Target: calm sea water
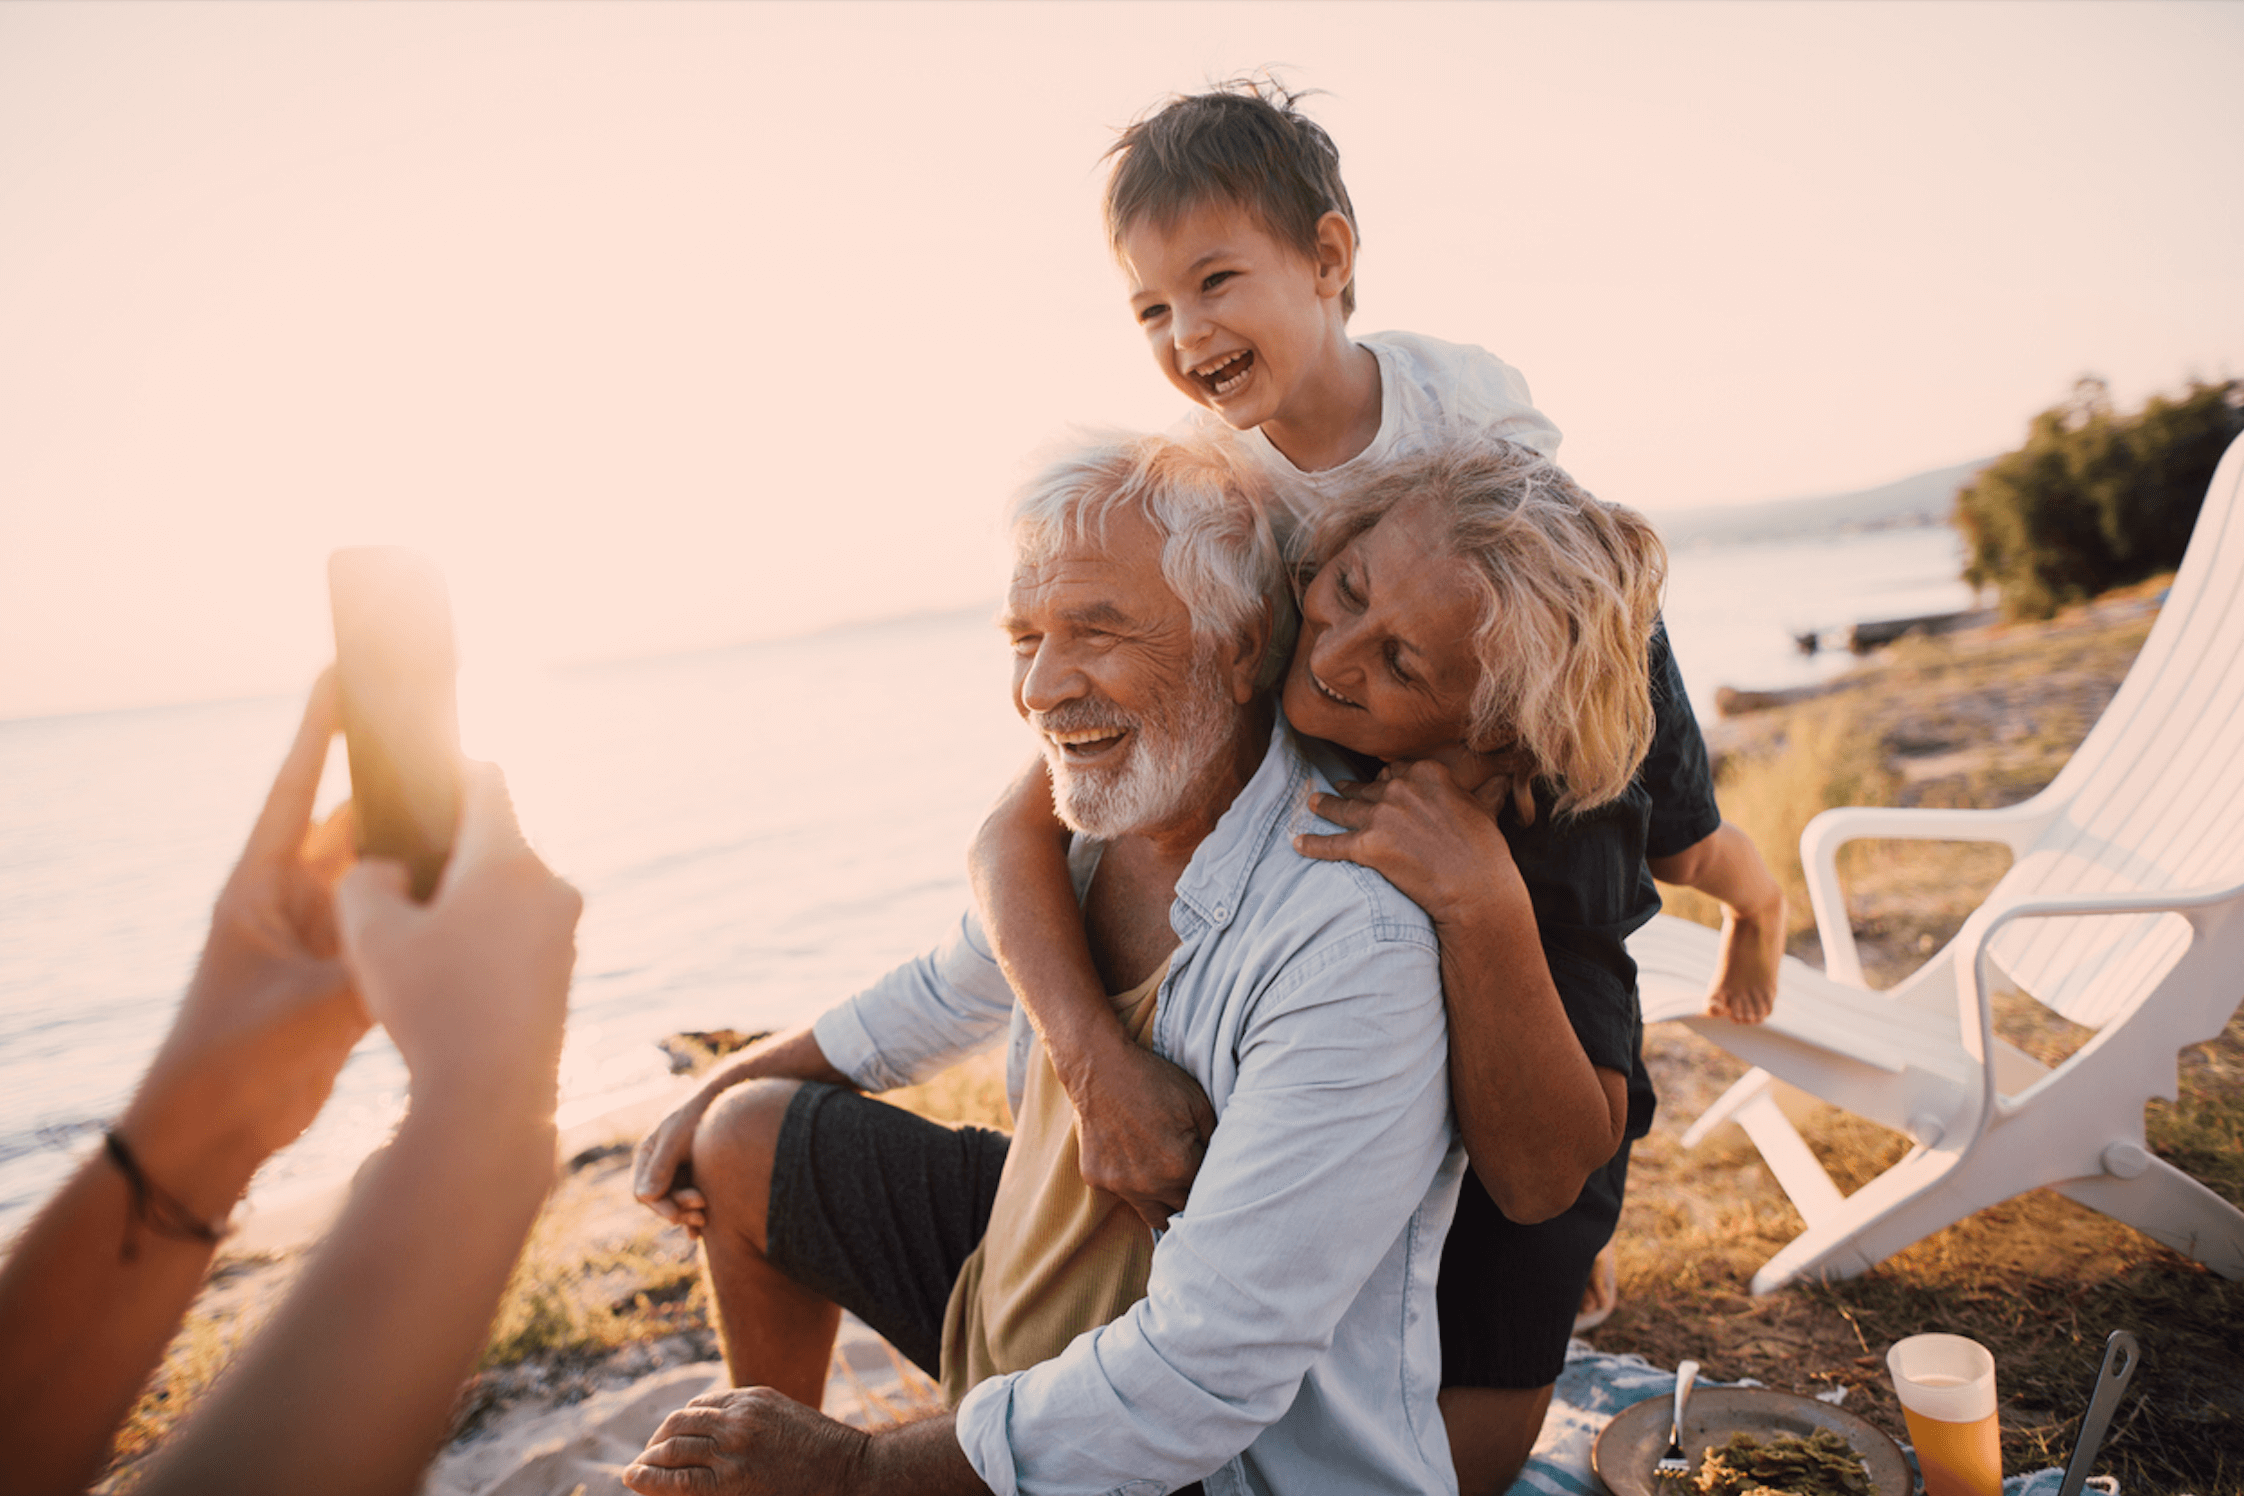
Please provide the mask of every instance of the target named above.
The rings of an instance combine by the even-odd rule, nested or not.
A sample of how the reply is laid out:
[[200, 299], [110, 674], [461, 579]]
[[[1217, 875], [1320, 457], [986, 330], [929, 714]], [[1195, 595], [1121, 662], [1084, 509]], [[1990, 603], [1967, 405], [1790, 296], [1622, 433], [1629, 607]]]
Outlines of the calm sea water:
[[1971, 608], [1974, 592], [1958, 579], [1963, 557], [1961, 539], [1950, 527], [1938, 526], [1754, 543], [1702, 544], [1674, 551], [1665, 613], [1679, 666], [1699, 715], [1710, 718], [1718, 685], [1764, 690], [1804, 684], [1842, 673], [1857, 662], [1844, 649], [1803, 656], [1792, 641], [1798, 634], [1831, 631], [1859, 621], [1915, 617]]
[[[587, 895], [563, 1076], [565, 1118], [593, 1114], [667, 1076], [655, 1039], [682, 1028], [770, 1028], [803, 1020], [941, 936], [964, 901], [963, 847], [984, 810], [1031, 750], [1005, 696], [1007, 656], [982, 611], [505, 682], [462, 676], [462, 723], [470, 751], [505, 763], [521, 817], [543, 854]], [[206, 914], [290, 735], [299, 701], [264, 700], [0, 723], [0, 1238], [12, 1233], [99, 1135], [160, 1040], [199, 946]], [[1679, 552], [1667, 611], [1693, 700], [1710, 711], [1715, 685], [1784, 686], [1844, 667], [1844, 659], [1805, 660], [1790, 647], [1789, 631], [1965, 606], [1951, 531], [1927, 530]], [[256, 1193], [274, 1199], [346, 1175], [400, 1115], [405, 1077], [396, 1053], [377, 1032], [354, 1052], [319, 1123], [261, 1175]], [[324, 795], [344, 792], [338, 753]]]

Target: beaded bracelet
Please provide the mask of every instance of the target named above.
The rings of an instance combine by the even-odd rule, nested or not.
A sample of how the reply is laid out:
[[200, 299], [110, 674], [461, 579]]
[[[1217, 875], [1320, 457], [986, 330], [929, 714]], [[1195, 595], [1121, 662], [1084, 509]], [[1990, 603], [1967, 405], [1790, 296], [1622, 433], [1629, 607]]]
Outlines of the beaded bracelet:
[[131, 1198], [131, 1213], [120, 1254], [120, 1261], [131, 1262], [138, 1256], [137, 1226], [174, 1239], [198, 1241], [215, 1246], [227, 1232], [223, 1222], [215, 1226], [197, 1216], [185, 1205], [149, 1179], [118, 1132], [113, 1129], [104, 1132], [106, 1152], [127, 1183]]

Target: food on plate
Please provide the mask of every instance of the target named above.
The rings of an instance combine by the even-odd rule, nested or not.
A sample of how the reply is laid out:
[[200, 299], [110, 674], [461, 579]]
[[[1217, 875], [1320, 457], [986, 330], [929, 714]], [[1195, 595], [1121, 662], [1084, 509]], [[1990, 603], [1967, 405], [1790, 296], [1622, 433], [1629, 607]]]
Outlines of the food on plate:
[[1876, 1496], [1863, 1460], [1844, 1437], [1828, 1429], [1818, 1429], [1806, 1438], [1783, 1434], [1765, 1440], [1743, 1432], [1734, 1434], [1723, 1444], [1706, 1448], [1696, 1480], [1702, 1496]]

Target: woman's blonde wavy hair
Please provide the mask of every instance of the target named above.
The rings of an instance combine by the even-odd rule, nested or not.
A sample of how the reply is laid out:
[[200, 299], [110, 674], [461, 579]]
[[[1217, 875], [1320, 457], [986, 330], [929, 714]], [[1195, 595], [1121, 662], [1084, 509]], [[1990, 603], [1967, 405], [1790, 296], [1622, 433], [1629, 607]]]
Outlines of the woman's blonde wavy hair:
[[1557, 810], [1566, 815], [1603, 805], [1624, 793], [1651, 743], [1654, 719], [1646, 659], [1666, 577], [1666, 549], [1649, 522], [1633, 510], [1593, 498], [1551, 460], [1518, 444], [1486, 436], [1450, 436], [1396, 462], [1359, 492], [1325, 506], [1305, 535], [1306, 577], [1393, 510], [1421, 498], [1437, 506], [1442, 551], [1462, 560], [1484, 596], [1470, 644], [1481, 670], [1469, 707], [1467, 742], [1483, 750], [1516, 749], [1558, 787]]

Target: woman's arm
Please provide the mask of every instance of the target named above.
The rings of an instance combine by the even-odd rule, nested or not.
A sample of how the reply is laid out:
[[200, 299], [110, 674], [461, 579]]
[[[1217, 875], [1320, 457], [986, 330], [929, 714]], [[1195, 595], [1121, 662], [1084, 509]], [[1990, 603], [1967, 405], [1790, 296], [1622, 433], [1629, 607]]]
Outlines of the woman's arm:
[[1505, 1216], [1520, 1224], [1534, 1224], [1570, 1209], [1591, 1174], [1611, 1159], [1623, 1140], [1627, 1109], [1623, 1072], [1591, 1064], [1569, 1021], [1550, 975], [1523, 887], [1516, 902], [1494, 899], [1483, 914], [1435, 921], [1442, 948], [1442, 976], [1450, 1023], [1451, 1092], [1454, 1108], [1476, 1175]]
[[[1527, 890], [1489, 807], [1460, 788], [1443, 764], [1392, 763], [1374, 783], [1339, 785], [1339, 795], [1313, 794], [1311, 809], [1346, 829], [1338, 835], [1298, 835], [1295, 846], [1307, 856], [1355, 861], [1375, 869], [1426, 911], [1437, 929], [1448, 1014], [1452, 1103], [1476, 1174], [1504, 1214], [1523, 1225], [1549, 1219], [1573, 1205], [1590, 1173], [1610, 1159], [1621, 1143], [1626, 1121], [1625, 1075], [1591, 1063], [1571, 1025], [1544, 956]], [[1497, 778], [1485, 792], [1500, 801], [1506, 782]]]
[[1695, 889], [1723, 904], [1724, 915], [1718, 965], [1708, 993], [1708, 1013], [1751, 1025], [1766, 1020], [1773, 1008], [1785, 938], [1786, 899], [1750, 838], [1735, 824], [1723, 821], [1715, 831], [1676, 855], [1647, 858], [1650, 870], [1659, 881]]
[[969, 875], [992, 951], [1038, 1032], [1079, 1119], [1081, 1170], [1086, 1183], [1119, 1195], [1157, 1230], [1184, 1205], [1215, 1118], [1203, 1091], [1187, 1073], [1131, 1040], [1116, 1017], [1090, 951], [1067, 860], [1069, 833], [1054, 814], [1049, 777], [1041, 756], [1011, 786], [978, 832], [969, 851]]

